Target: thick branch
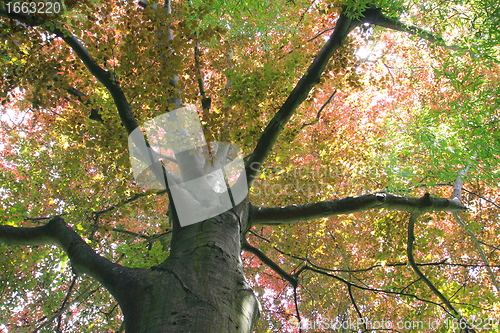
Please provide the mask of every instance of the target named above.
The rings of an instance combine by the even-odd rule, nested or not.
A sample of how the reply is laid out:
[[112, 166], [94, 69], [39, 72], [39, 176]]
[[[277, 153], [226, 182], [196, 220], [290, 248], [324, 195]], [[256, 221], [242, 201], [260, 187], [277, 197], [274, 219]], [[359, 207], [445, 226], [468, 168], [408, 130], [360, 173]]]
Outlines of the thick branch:
[[298, 222], [331, 216], [334, 215], [346, 214], [374, 209], [383, 209], [398, 210], [412, 212], [449, 211], [465, 211], [466, 207], [454, 200], [435, 198], [425, 195], [421, 198], [404, 197], [385, 193], [372, 194], [333, 200], [301, 205], [295, 205], [284, 207], [256, 207], [252, 206], [250, 217], [252, 225], [273, 225], [292, 224]]
[[[90, 108], [89, 115], [89, 119], [97, 121], [104, 123], [102, 117], [99, 112], [99, 108], [92, 107], [92, 102], [88, 99], [83, 99], [88, 96], [84, 93], [75, 88], [70, 86], [70, 87], [66, 88], [66, 91], [71, 95], [75, 97], [82, 104]], [[52, 79], [56, 82], [60, 80], [59, 79], [57, 75]], [[48, 84], [47, 88], [51, 88], [50, 84], [49, 86]]]
[[423, 29], [416, 26], [410, 25], [405, 24], [396, 19], [391, 18], [387, 17], [383, 14], [381, 9], [373, 7], [365, 12], [365, 17], [362, 19], [363, 23], [368, 23], [383, 27], [390, 29], [407, 33], [420, 37], [426, 40], [439, 46], [445, 47], [445, 48], [457, 51], [462, 50], [466, 50], [468, 49], [455, 45], [450, 45], [441, 37], [433, 34]]
[[50, 232], [49, 228], [49, 224], [38, 227], [29, 228], [25, 228], [15, 227], [4, 225], [0, 225], [0, 242], [10, 246], [38, 246], [42, 245], [53, 244], [56, 242]]
[[199, 47], [199, 43], [196, 43], [194, 49], [194, 54], [195, 64], [197, 72], [198, 78], [197, 78], [200, 96], [202, 97], [202, 102], [201, 100], [203, 112], [204, 111], [208, 111], [210, 109], [211, 105], [211, 98], [207, 98], [206, 93], [204, 88], [204, 84], [203, 73], [201, 67], [201, 63], [200, 58], [201, 52]]
[[34, 246], [56, 244], [60, 246], [67, 254], [71, 262], [73, 269], [78, 273], [85, 273], [91, 276], [101, 283], [104, 287], [114, 294], [120, 289], [120, 276], [127, 269], [112, 262], [97, 254], [72, 228], [67, 225], [61, 217], [55, 217], [43, 226], [30, 228], [15, 227], [0, 225], [0, 242], [10, 245], [21, 246]]
[[468, 165], [467, 167], [459, 171], [454, 185], [453, 190], [451, 197], [451, 199], [455, 200], [460, 201], [461, 194], [463, 186], [463, 178], [467, 173], [470, 167]]
[[309, 93], [315, 85], [319, 83], [320, 78], [327, 64], [334, 53], [341, 45], [348, 33], [354, 29], [361, 22], [354, 22], [341, 13], [334, 31], [327, 42], [315, 58], [313, 62], [309, 67], [305, 75], [301, 78], [284, 103], [265, 129], [260, 138], [249, 160], [247, 161], [245, 171], [246, 171], [248, 186], [250, 187], [253, 181], [257, 176], [263, 163], [270, 153], [279, 135], [298, 107], [307, 97]]
[[133, 115], [127, 99], [116, 80], [109, 71], [107, 71], [100, 67], [87, 50], [78, 40], [78, 39], [67, 30], [62, 28], [57, 28], [54, 23], [43, 20], [43, 19], [20, 13], [10, 13], [3, 9], [0, 9], [0, 15], [12, 19], [16, 20], [30, 26], [40, 26], [49, 32], [64, 40], [81, 60], [93, 76], [107, 88], [113, 99], [123, 124], [129, 134], [139, 126]]

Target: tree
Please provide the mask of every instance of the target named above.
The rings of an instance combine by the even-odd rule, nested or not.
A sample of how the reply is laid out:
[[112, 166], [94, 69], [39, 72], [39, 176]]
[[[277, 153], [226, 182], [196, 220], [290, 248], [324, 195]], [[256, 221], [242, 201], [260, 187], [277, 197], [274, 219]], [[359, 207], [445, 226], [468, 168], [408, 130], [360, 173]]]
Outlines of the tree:
[[[0, 237], [5, 255], [2, 261], [2, 329], [10, 331], [228, 332], [325, 330], [341, 327], [352, 331], [377, 329], [454, 331], [458, 327], [468, 332], [498, 325], [498, 194], [498, 159], [500, 155], [498, 81], [498, 5], [485, 1], [432, 2], [346, 1], [333, 2], [279, 1], [264, 4], [259, 1], [182, 1], [151, 4], [143, 1], [66, 1], [59, 13], [27, 13], [1, 5], [2, 160]], [[208, 141], [234, 142], [244, 149], [249, 196], [233, 209], [199, 223], [181, 227], [169, 190], [143, 190], [131, 176], [127, 136], [148, 120], [186, 104], [199, 104], [201, 121]], [[175, 156], [181, 170], [185, 166], [180, 156]]]

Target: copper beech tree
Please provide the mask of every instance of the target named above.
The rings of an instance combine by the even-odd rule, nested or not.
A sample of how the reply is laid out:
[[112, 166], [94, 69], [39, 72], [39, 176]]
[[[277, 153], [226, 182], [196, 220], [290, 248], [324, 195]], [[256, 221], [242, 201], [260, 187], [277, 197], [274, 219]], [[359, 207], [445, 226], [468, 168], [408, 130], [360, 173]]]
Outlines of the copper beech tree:
[[[24, 11], [5, 2], [0, 5], [1, 120], [0, 239], [3, 256], [0, 260], [0, 330], [4, 332], [260, 332], [351, 331], [444, 332], [494, 330], [499, 326], [498, 279], [499, 258], [498, 161], [500, 157], [498, 79], [499, 8], [491, 1], [244, 1], [169, 1], [158, 3], [126, 1], [66, 0], [57, 12]], [[127, 136], [150, 119], [187, 105], [196, 105], [206, 141], [232, 142], [243, 149], [248, 196], [232, 209], [201, 222], [181, 227], [170, 189], [147, 190], [132, 177]], [[194, 167], [176, 155], [179, 169]]]

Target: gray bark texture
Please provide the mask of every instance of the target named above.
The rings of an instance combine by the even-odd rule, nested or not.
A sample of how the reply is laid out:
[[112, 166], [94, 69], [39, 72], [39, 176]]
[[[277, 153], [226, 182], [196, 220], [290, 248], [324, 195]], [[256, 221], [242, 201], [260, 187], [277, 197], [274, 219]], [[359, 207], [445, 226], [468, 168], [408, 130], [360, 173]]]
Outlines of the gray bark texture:
[[182, 228], [174, 228], [171, 246], [171, 254], [164, 263], [149, 270], [127, 270], [120, 282], [121, 288], [114, 290], [114, 295], [120, 303], [125, 319], [125, 328], [127, 333], [177, 333], [198, 332], [217, 333], [252, 332], [253, 327], [259, 316], [259, 302], [245, 279], [241, 257], [241, 238], [248, 222], [248, 204], [244, 202], [235, 209], [199, 223]]

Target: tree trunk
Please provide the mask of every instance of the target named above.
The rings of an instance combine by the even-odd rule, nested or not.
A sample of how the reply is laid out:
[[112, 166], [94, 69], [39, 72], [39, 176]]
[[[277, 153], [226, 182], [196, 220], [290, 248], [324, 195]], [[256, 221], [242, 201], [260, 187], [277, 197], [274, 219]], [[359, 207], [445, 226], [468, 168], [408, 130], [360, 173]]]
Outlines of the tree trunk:
[[259, 303], [245, 279], [241, 257], [241, 238], [248, 223], [248, 204], [246, 200], [234, 209], [202, 222], [182, 228], [175, 226], [171, 246], [171, 254], [165, 262], [149, 270], [135, 269], [124, 275], [120, 285], [126, 286], [114, 293], [122, 309], [125, 319], [126, 333], [161, 333], [172, 332], [215, 333], [252, 332], [253, 327], [259, 316]]

